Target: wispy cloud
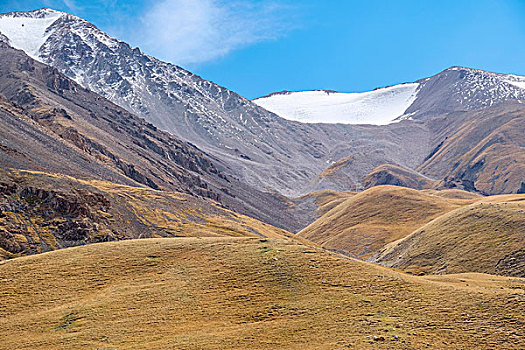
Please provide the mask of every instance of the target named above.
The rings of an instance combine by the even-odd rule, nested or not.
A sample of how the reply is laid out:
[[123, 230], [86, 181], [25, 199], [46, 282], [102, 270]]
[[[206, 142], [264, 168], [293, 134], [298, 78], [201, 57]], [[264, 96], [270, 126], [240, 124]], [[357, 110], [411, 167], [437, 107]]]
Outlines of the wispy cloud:
[[76, 4], [74, 0], [62, 0], [66, 7], [67, 6], [70, 10], [74, 11], [78, 11], [80, 9], [78, 5]]
[[146, 51], [158, 57], [183, 65], [200, 63], [212, 60], [225, 55], [234, 50], [262, 41], [275, 39], [283, 35], [292, 28], [289, 18], [291, 7], [271, 1], [205, 0], [160, 0], [142, 18], [141, 38], [140, 42]]
[[[41, 5], [55, 9], [59, 9], [61, 8], [65, 10], [68, 10], [72, 12], [77, 12], [81, 10], [83, 8], [77, 4], [75, 0], [42, 0]], [[28, 1], [24, 1], [24, 4], [27, 9], [28, 10], [36, 8], [34, 5], [32, 5], [33, 2]], [[37, 3], [39, 2], [34, 2]], [[35, 5], [38, 6], [40, 5]]]

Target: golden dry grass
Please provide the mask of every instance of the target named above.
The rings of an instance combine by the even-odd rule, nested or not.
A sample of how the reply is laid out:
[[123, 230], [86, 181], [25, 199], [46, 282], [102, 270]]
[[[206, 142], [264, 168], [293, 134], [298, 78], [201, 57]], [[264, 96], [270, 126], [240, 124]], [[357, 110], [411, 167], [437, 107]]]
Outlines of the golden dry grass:
[[525, 343], [524, 280], [473, 274], [453, 276], [421, 277], [411, 276], [289, 241], [265, 240], [250, 238], [167, 238], [126, 241], [96, 244], [14, 259], [0, 264], [0, 349], [346, 349], [524, 349]]
[[444, 193], [437, 191], [420, 191], [402, 187], [392, 186], [377, 186], [360, 193], [345, 200], [327, 212], [317, 220], [300, 232], [298, 236], [308, 239], [321, 245], [326, 248], [340, 251], [366, 259], [389, 243], [397, 240], [408, 235], [418, 228], [435, 218], [447, 212], [472, 203], [477, 196], [465, 195], [465, 191], [448, 191]]
[[379, 255], [377, 261], [383, 264], [400, 268], [413, 273], [456, 273], [472, 271], [515, 276], [525, 276], [525, 264], [523, 260], [525, 243], [525, 195], [504, 195], [485, 198], [471, 205], [455, 210], [444, 215], [423, 226], [408, 236], [390, 244]]
[[476, 193], [464, 191], [465, 190], [455, 189], [443, 189], [438, 191], [434, 190], [423, 190], [420, 192], [424, 193], [439, 196], [446, 198], [455, 199], [480, 200], [484, 197]]

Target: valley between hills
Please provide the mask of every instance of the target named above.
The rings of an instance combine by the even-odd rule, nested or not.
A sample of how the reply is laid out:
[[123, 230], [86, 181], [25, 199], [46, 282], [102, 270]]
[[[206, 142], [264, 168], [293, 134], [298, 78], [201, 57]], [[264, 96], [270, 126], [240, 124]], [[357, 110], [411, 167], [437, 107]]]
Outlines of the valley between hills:
[[[275, 93], [252, 101], [172, 64], [158, 60], [105, 33], [79, 17], [46, 8], [33, 11], [0, 14], [0, 349], [521, 349], [525, 348], [525, 102], [525, 78], [455, 66], [418, 81], [355, 95], [328, 91]], [[318, 123], [329, 112], [333, 121]], [[26, 45], [41, 40], [36, 51]]]

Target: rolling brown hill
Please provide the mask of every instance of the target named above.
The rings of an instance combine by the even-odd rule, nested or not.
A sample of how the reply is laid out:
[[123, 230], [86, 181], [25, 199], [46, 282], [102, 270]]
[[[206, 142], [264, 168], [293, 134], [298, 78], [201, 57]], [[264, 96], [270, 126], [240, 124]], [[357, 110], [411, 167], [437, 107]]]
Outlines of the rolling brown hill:
[[424, 273], [434, 274], [439, 273], [457, 273], [471, 271], [512, 276], [525, 277], [525, 195], [505, 195], [490, 197], [479, 201], [471, 205], [460, 208], [441, 216], [418, 229], [410, 235], [390, 244], [378, 254], [374, 261], [384, 265], [396, 267], [415, 274]]
[[481, 200], [483, 197], [476, 193], [466, 191], [458, 189], [442, 189], [438, 191], [434, 190], [423, 190], [420, 192], [424, 193], [434, 195], [445, 198], [454, 199], [477, 200]]
[[292, 234], [243, 215], [222, 208], [219, 203], [178, 192], [160, 191], [145, 187], [136, 187], [95, 180], [78, 180], [69, 176], [21, 170], [0, 170], [0, 259], [11, 258], [22, 255], [33, 254], [73, 246], [106, 241], [155, 237], [212, 236], [286, 237]]
[[364, 187], [367, 188], [383, 185], [392, 185], [406, 187], [420, 190], [423, 189], [433, 189], [437, 187], [438, 181], [430, 179], [414, 171], [392, 164], [384, 164], [377, 167], [364, 177], [363, 182]]
[[335, 250], [364, 259], [368, 258], [388, 243], [402, 238], [433, 219], [447, 212], [472, 203], [477, 196], [461, 191], [448, 192], [447, 194], [442, 194], [438, 191], [419, 191], [407, 188], [395, 186], [378, 186], [369, 189], [345, 200], [327, 212], [310, 225], [298, 233], [300, 237], [308, 239], [326, 248]]
[[525, 347], [523, 300], [525, 280], [477, 274], [422, 277], [412, 276], [289, 241], [248, 238], [164, 238], [94, 244], [0, 262], [0, 349], [179, 349], [471, 349], [519, 349]]

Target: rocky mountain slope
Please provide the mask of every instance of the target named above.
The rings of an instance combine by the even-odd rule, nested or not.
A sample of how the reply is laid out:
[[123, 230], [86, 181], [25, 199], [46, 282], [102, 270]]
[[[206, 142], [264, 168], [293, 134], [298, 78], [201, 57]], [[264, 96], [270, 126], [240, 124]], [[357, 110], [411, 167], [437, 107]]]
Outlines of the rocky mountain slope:
[[[166, 133], [158, 131], [156, 127], [132, 115], [108, 101], [74, 83], [55, 69], [35, 61], [4, 43], [0, 43], [0, 89], [4, 130], [2, 164], [8, 167], [33, 168], [37, 170], [53, 170], [81, 177], [100, 173], [99, 177], [114, 181], [146, 185], [152, 188], [159, 188], [169, 183], [177, 190], [217, 199], [218, 193], [209, 190], [199, 175], [221, 175], [210, 160], [194, 147]], [[171, 170], [169, 178], [158, 170], [162, 163], [152, 166], [151, 161], [162, 161]]]
[[0, 162], [4, 168], [14, 168], [66, 174], [81, 179], [97, 179], [128, 185], [183, 192], [216, 201], [231, 209], [290, 230], [299, 230], [303, 224], [289, 214], [289, 204], [281, 197], [268, 192], [261, 192], [219, 170], [220, 162], [191, 145], [161, 130], [72, 81], [55, 69], [33, 60], [22, 52], [0, 42], [0, 96], [0, 124], [2, 128], [2, 140], [0, 146]]
[[[507, 193], [522, 193], [525, 189], [525, 147], [523, 135], [525, 131], [525, 104], [520, 100], [510, 100], [497, 103], [492, 106], [468, 112], [453, 112], [433, 117], [423, 121], [412, 121], [416, 123], [423, 123], [427, 133], [414, 134], [416, 147], [421, 144], [421, 138], [428, 138], [428, 152], [417, 167], [403, 166], [401, 162], [394, 163], [380, 162], [377, 153], [365, 154], [354, 154], [349, 150], [351, 156], [345, 157], [326, 168], [312, 183], [316, 184], [315, 190], [323, 186], [334, 189], [342, 188], [361, 189], [376, 185], [390, 184], [409, 187], [417, 189], [428, 188], [440, 189], [445, 188], [457, 188], [487, 195]], [[362, 176], [354, 169], [369, 169], [370, 172]], [[395, 123], [385, 126], [378, 126], [379, 130], [397, 125], [402, 126], [402, 123]], [[353, 188], [347, 184], [355, 184]], [[414, 154], [410, 150], [408, 155]]]
[[433, 144], [434, 148], [417, 170], [432, 178], [442, 179], [441, 186], [448, 188], [458, 187], [471, 191], [476, 191], [484, 194], [521, 193], [525, 188], [525, 124], [525, 105], [519, 101], [507, 101], [480, 110], [460, 114], [456, 113], [446, 114], [430, 121], [431, 126], [435, 131]]
[[[478, 155], [463, 159], [460, 168], [453, 167], [457, 160], [450, 160], [447, 167], [434, 156], [446, 139], [452, 139], [461, 124], [473, 122], [472, 115], [476, 109], [490, 115], [498, 105], [525, 101], [524, 77], [500, 74], [459, 67], [453, 67], [431, 77], [362, 94], [341, 94], [329, 91], [313, 92], [315, 98], [306, 98], [307, 92], [276, 94], [257, 102], [285, 99], [277, 104], [293, 109], [293, 103], [285, 103], [290, 99], [308, 104], [299, 108], [299, 112], [313, 113], [320, 121], [325, 114], [330, 121], [343, 121], [348, 112], [360, 114], [354, 122], [372, 122], [375, 117], [382, 124], [396, 119], [396, 123], [385, 125], [311, 124], [285, 120], [228, 90], [174, 65], [160, 61], [123, 42], [109, 36], [85, 20], [68, 14], [48, 9], [0, 14], [0, 30], [13, 46], [20, 48], [33, 57], [54, 67], [76, 81], [126, 109], [143, 117], [154, 125], [196, 145], [217, 160], [215, 166], [223, 173], [261, 191], [275, 191], [284, 195], [294, 197], [318, 190], [355, 190], [374, 183], [364, 178], [373, 170], [386, 164], [405, 169], [420, 178], [443, 183], [443, 187], [457, 186], [468, 190], [491, 194], [517, 192], [524, 181], [514, 164], [523, 163], [513, 156], [493, 161], [484, 173], [468, 170], [479, 163]], [[489, 173], [495, 165], [508, 170], [493, 186]], [[507, 147], [507, 142], [517, 143], [508, 138], [500, 142], [507, 152], [510, 148], [519, 158], [523, 153], [521, 148]], [[461, 148], [475, 149], [475, 139], [463, 137]], [[482, 136], [484, 126], [476, 124], [471, 133]], [[513, 128], [518, 131], [522, 121], [515, 121]], [[492, 151], [487, 157], [496, 157]]]
[[[305, 133], [290, 133], [280, 119], [228, 90], [205, 80], [181, 68], [146, 55], [124, 43], [108, 36], [86, 21], [71, 15], [47, 9], [37, 11], [5, 14], [0, 17], [0, 31], [10, 37], [11, 22], [15, 19], [30, 23], [38, 21], [42, 45], [35, 53], [23, 40], [10, 39], [11, 44], [29, 53], [39, 60], [55, 67], [72, 79], [154, 124], [158, 127], [195, 144], [226, 161], [229, 171], [242, 178], [245, 182], [257, 184], [262, 187], [280, 188], [284, 186], [276, 183], [282, 177], [295, 183], [292, 177], [301, 177], [300, 172], [291, 170], [285, 165], [291, 159], [297, 159], [299, 164], [304, 157], [318, 157], [324, 151]], [[35, 35], [30, 26], [19, 27], [15, 29], [17, 35], [31, 37]], [[283, 148], [283, 138], [296, 147], [299, 142], [301, 149]], [[306, 166], [301, 171], [308, 173], [313, 171]]]

